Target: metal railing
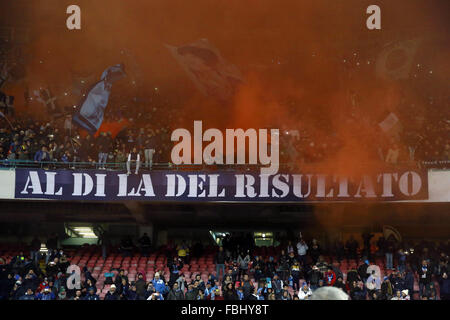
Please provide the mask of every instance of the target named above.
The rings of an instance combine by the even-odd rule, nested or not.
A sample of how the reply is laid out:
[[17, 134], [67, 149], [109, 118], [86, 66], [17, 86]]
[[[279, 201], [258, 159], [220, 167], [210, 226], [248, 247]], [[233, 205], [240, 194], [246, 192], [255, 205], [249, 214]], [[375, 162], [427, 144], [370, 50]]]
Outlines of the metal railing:
[[[69, 169], [73, 170], [82, 169], [100, 169], [100, 167], [113, 171], [126, 170], [126, 162], [110, 162], [100, 164], [96, 162], [72, 162], [50, 161], [40, 162], [29, 160], [21, 160], [9, 159], [7, 160], [0, 160], [0, 169], [31, 168], [37, 168], [54, 170], [61, 169]], [[209, 165], [205, 164], [190, 164], [176, 165], [172, 163], [153, 163], [150, 170], [193, 170], [212, 171], [216, 170], [235, 171], [246, 171], [259, 170], [264, 165], [238, 164]], [[450, 169], [450, 160], [430, 160], [428, 161], [405, 162], [394, 165], [386, 163], [386, 167], [407, 167], [445, 169]], [[279, 169], [286, 169], [289, 171], [303, 167], [297, 163], [283, 163], [279, 165]], [[144, 162], [140, 162], [140, 170], [145, 170], [149, 169]], [[314, 166], [314, 164], [309, 164], [306, 166]]]

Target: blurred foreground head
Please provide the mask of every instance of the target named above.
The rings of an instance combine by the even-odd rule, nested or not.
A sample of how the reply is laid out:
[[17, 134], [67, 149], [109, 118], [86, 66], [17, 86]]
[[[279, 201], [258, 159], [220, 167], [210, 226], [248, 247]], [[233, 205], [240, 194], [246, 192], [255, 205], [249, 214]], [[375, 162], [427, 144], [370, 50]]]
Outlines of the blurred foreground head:
[[311, 300], [349, 300], [349, 296], [340, 289], [333, 287], [323, 287], [314, 291], [311, 297]]

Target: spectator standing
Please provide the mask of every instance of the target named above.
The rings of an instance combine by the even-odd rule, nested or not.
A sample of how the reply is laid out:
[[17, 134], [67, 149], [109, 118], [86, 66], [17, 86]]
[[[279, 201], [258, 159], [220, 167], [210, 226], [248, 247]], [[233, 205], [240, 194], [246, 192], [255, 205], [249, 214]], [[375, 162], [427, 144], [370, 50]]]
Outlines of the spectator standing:
[[444, 272], [439, 280], [440, 290], [440, 296], [441, 300], [450, 300], [450, 280], [448, 276], [447, 272]]
[[[241, 252], [238, 257], [237, 264], [238, 262], [239, 268], [239, 276], [242, 276], [248, 272], [248, 266], [251, 260], [251, 259], [248, 252], [246, 254], [242, 252]], [[225, 298], [225, 295], [224, 296]]]
[[98, 168], [101, 169], [106, 169], [106, 162], [108, 158], [108, 155], [111, 150], [112, 141], [110, 139], [106, 132], [101, 132], [99, 137], [97, 139], [97, 147], [99, 151], [98, 156]]
[[35, 265], [39, 265], [38, 264], [40, 258], [40, 254], [41, 242], [37, 235], [35, 235], [31, 242], [30, 247], [30, 257], [32, 261], [33, 261]]
[[156, 138], [153, 134], [149, 132], [146, 137], [144, 143], [144, 147], [145, 167], [148, 169], [152, 169], [153, 161], [153, 157], [156, 151], [156, 142], [157, 144]]
[[135, 174], [137, 175], [139, 171], [140, 163], [140, 155], [136, 147], [133, 147], [132, 151], [128, 154], [127, 163], [127, 175], [130, 175], [131, 173], [131, 168], [132, 162], [135, 162], [136, 164]]
[[303, 266], [306, 264], [306, 256], [308, 248], [308, 246], [304, 240], [302, 239], [304, 238], [300, 238], [299, 242], [297, 244], [297, 251], [300, 264]]
[[313, 264], [316, 264], [321, 253], [320, 246], [317, 240], [313, 238], [311, 247], [309, 251], [309, 254], [313, 262]]
[[179, 277], [180, 271], [183, 267], [183, 263], [181, 259], [177, 257], [174, 257], [172, 262], [170, 262], [169, 261], [168, 266], [170, 273], [169, 286], [173, 286], [174, 282], [175, 284], [176, 282]]
[[429, 285], [431, 282], [431, 277], [432, 271], [429, 265], [427, 260], [423, 260], [421, 265], [418, 270], [419, 280], [419, 294], [422, 298], [425, 294], [425, 290]]
[[216, 278], [219, 279], [220, 273], [221, 270], [222, 272], [222, 279], [225, 275], [225, 266], [226, 258], [224, 250], [223, 252], [223, 247], [219, 247], [219, 250], [215, 257], [216, 269]]

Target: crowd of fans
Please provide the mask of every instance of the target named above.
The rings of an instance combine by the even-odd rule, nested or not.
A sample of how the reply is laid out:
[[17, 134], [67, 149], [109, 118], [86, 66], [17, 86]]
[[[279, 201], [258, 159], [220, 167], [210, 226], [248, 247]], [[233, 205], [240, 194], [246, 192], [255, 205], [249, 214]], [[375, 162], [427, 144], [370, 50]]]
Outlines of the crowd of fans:
[[[255, 244], [250, 237], [225, 236], [215, 255], [216, 273], [210, 273], [206, 282], [198, 273], [190, 282], [182, 272], [183, 265], [189, 263], [190, 256], [202, 256], [202, 245], [197, 243], [191, 247], [185, 242], [175, 245], [170, 244], [160, 249], [166, 256], [170, 277], [164, 277], [163, 270], [157, 270], [153, 279], [147, 279], [145, 274], [139, 272], [135, 281], [130, 281], [122, 268], [114, 277], [114, 273], [105, 274], [105, 284], [111, 285], [103, 300], [308, 300], [317, 289], [324, 287], [335, 287], [347, 294], [351, 300], [450, 300], [449, 260], [450, 242], [422, 242], [413, 244], [380, 237], [377, 241], [370, 241], [373, 235], [364, 233], [361, 249], [358, 241], [353, 236], [345, 242], [337, 241], [326, 250], [315, 238], [310, 243], [301, 238], [297, 241], [289, 241], [277, 247], [274, 255], [266, 257], [255, 254]], [[80, 289], [68, 287], [66, 271], [70, 263], [63, 250], [57, 247], [56, 235], [52, 235], [47, 241], [48, 253], [45, 257], [39, 254], [40, 240], [35, 236], [30, 246], [31, 256], [22, 252], [11, 260], [9, 264], [0, 263], [0, 300], [100, 300], [96, 286], [97, 281], [89, 267], [83, 267], [84, 279]], [[140, 250], [144, 256], [152, 250], [150, 240], [145, 236], [139, 240], [139, 246], [135, 247], [129, 237], [121, 242], [120, 250], [124, 256], [132, 254], [134, 250]], [[354, 260], [360, 264], [355, 268], [350, 268], [345, 275], [340, 269], [340, 262]], [[383, 277], [374, 261], [384, 260], [387, 272]], [[414, 283], [417, 276], [419, 289], [415, 292]]]
[[[5, 122], [1, 122], [0, 131], [0, 160], [3, 165], [13, 165], [17, 161], [23, 166], [33, 166], [56, 162], [73, 166], [78, 162], [78, 167], [105, 169], [106, 168], [123, 169], [129, 160], [136, 161], [139, 154], [141, 168], [151, 169], [154, 163], [170, 163], [170, 151], [173, 145], [170, 139], [170, 130], [166, 127], [157, 128], [149, 124], [137, 127], [133, 124], [131, 128], [126, 128], [114, 137], [110, 132], [102, 132], [96, 137], [89, 135], [80, 135], [68, 116], [64, 121], [41, 122], [28, 120], [21, 120], [13, 121], [11, 129]], [[374, 158], [392, 165], [403, 163], [411, 164], [420, 160], [420, 164], [435, 167], [446, 167], [450, 162], [450, 123], [440, 120], [441, 126], [426, 125], [426, 130], [428, 134], [408, 133], [404, 138], [408, 143], [401, 144], [391, 140], [385, 145], [377, 144], [374, 153]], [[318, 140], [304, 131], [294, 130], [282, 130], [280, 146], [280, 163], [311, 163], [323, 161], [329, 156], [338, 151], [341, 145], [340, 139], [326, 138]]]

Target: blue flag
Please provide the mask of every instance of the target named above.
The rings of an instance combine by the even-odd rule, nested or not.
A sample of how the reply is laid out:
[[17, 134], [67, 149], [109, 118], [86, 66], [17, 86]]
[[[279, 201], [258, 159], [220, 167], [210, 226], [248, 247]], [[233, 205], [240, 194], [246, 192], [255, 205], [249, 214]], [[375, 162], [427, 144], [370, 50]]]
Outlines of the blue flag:
[[98, 131], [102, 123], [104, 117], [104, 113], [108, 103], [109, 96], [111, 91], [112, 83], [126, 75], [122, 64], [119, 64], [106, 69], [103, 73], [100, 81], [91, 89], [78, 112], [73, 117], [73, 122], [75, 123], [92, 134]]

